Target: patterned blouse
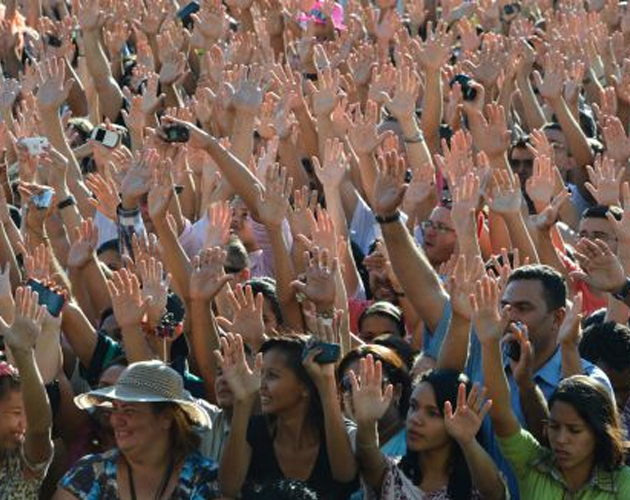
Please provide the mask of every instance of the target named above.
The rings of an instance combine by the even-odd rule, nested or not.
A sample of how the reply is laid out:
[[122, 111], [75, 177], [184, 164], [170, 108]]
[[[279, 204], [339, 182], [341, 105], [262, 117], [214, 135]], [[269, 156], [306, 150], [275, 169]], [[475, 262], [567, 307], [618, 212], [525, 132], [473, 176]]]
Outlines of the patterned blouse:
[[[446, 486], [437, 491], [429, 492], [424, 492], [413, 483], [398, 466], [397, 459], [386, 457], [387, 467], [383, 481], [380, 496], [373, 490], [364, 484], [364, 499], [369, 500], [451, 500]], [[482, 496], [474, 489], [469, 500], [480, 500]]]
[[[117, 464], [120, 452], [115, 449], [101, 454], [89, 455], [81, 459], [60, 481], [59, 487], [68, 491], [81, 500], [119, 500], [117, 478]], [[188, 455], [179, 475], [179, 482], [169, 500], [206, 500], [218, 497], [217, 467], [215, 463], [205, 458], [200, 453], [196, 452]]]
[[39, 497], [39, 491], [42, 483], [53, 457], [52, 452], [50, 459], [45, 463], [38, 465], [34, 465], [30, 464], [24, 455], [24, 450], [22, 446], [20, 449], [0, 456], [0, 499], [5, 500], [37, 500]]

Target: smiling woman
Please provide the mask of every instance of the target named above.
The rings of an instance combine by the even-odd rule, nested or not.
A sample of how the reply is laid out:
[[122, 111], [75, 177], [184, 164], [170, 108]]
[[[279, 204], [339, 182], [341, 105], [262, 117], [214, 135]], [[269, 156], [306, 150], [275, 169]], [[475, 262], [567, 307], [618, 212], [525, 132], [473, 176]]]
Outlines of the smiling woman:
[[209, 416], [183, 388], [183, 382], [178, 373], [158, 360], [131, 364], [122, 374], [114, 386], [89, 392], [74, 399], [78, 407], [85, 409], [97, 406], [110, 407], [110, 419], [116, 442], [116, 448], [104, 454], [86, 456], [62, 478], [54, 500], [95, 498], [109, 500], [146, 498], [180, 500], [193, 500], [210, 499], [216, 496], [214, 489], [216, 468], [213, 462], [202, 457], [198, 451], [199, 439], [192, 425], [210, 426]]

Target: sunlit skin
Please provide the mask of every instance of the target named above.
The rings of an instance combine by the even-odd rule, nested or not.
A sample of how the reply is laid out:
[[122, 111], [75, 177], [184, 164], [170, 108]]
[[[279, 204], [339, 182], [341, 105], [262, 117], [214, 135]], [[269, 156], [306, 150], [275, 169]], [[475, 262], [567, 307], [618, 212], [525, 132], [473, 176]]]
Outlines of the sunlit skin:
[[154, 444], [169, 438], [168, 430], [171, 424], [170, 418], [163, 414], [155, 414], [149, 403], [128, 403], [114, 400], [110, 418], [111, 426], [114, 432], [117, 447], [123, 452], [141, 455], [150, 454]]
[[21, 392], [19, 391], [9, 390], [0, 401], [0, 452], [5, 451], [12, 451], [18, 449], [25, 437], [27, 422]]
[[511, 322], [521, 322], [527, 326], [529, 337], [533, 345], [535, 354], [534, 369], [540, 368], [551, 356], [555, 351], [558, 330], [564, 318], [564, 307], [554, 311], [548, 311], [543, 293], [544, 289], [541, 280], [517, 280], [510, 282], [507, 286], [501, 301], [502, 306], [509, 305], [508, 318]]
[[547, 434], [550, 446], [553, 452], [556, 463], [567, 480], [568, 484], [580, 485], [586, 483], [591, 475], [594, 461], [594, 452], [596, 444], [595, 434], [581, 417], [572, 405], [561, 401], [555, 401], [550, 410], [550, 415], [547, 427]]
[[[457, 237], [453, 227], [450, 210], [444, 207], [438, 206], [433, 211], [429, 219], [435, 225], [423, 231], [423, 248], [430, 263], [435, 267], [448, 260], [456, 249]], [[435, 226], [439, 227], [443, 227], [445, 231], [438, 230]]]
[[594, 241], [595, 239], [599, 239], [605, 242], [609, 246], [613, 253], [617, 254], [618, 245], [618, 241], [614, 227], [608, 219], [593, 217], [582, 218], [579, 225], [579, 234], [580, 238], [585, 238]]
[[301, 382], [293, 371], [287, 366], [285, 356], [282, 352], [272, 349], [264, 354], [261, 376], [260, 399], [263, 414], [271, 414], [275, 415], [286, 414], [296, 414], [306, 413], [309, 399], [307, 386]]

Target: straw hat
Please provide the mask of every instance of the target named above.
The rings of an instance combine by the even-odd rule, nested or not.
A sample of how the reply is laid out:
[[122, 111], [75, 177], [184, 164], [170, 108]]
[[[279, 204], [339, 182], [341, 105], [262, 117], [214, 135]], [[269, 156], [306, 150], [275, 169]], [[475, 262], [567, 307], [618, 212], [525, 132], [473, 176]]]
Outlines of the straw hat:
[[75, 404], [82, 409], [87, 409], [97, 406], [107, 406], [113, 400], [144, 403], [169, 402], [179, 405], [193, 421], [200, 425], [211, 428], [211, 421], [209, 415], [184, 388], [182, 376], [163, 362], [156, 360], [132, 363], [123, 372], [115, 385], [110, 387], [91, 391], [75, 397]]

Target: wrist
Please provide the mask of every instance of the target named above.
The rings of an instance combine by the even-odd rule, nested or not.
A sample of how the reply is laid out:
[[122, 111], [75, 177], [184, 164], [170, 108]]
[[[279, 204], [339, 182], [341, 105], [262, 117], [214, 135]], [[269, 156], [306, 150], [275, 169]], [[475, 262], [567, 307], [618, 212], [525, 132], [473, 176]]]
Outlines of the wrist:
[[139, 209], [139, 198], [132, 196], [127, 196], [123, 193], [121, 203], [121, 208], [126, 211], [133, 211]]

